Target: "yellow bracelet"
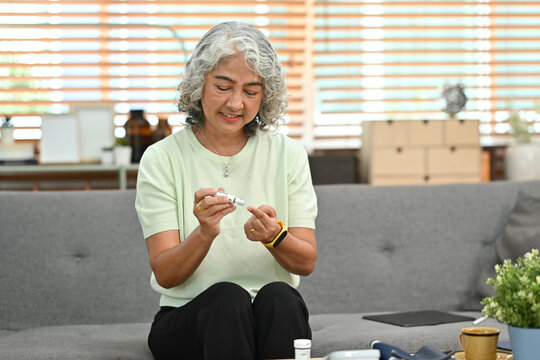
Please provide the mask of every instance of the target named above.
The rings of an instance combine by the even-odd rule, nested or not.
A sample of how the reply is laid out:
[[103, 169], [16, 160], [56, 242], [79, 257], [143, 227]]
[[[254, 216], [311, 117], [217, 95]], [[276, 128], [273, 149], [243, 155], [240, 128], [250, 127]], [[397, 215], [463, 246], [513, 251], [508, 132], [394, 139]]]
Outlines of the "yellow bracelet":
[[262, 243], [268, 248], [274, 248], [278, 246], [287, 235], [288, 232], [285, 223], [281, 221], [277, 221], [280, 226], [281, 224], [281, 230], [277, 235], [271, 242], [267, 243]]

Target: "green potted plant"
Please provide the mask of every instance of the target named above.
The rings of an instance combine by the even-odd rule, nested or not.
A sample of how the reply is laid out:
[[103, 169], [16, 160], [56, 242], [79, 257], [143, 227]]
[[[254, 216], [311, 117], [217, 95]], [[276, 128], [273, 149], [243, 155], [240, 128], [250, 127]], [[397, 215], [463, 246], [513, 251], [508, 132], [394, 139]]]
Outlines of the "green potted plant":
[[520, 115], [519, 111], [513, 110], [508, 118], [508, 121], [511, 127], [511, 133], [517, 144], [527, 144], [531, 142], [530, 124], [524, 119]]
[[495, 277], [487, 279], [487, 283], [494, 287], [495, 296], [484, 298], [481, 302], [484, 306], [482, 312], [485, 316], [493, 318], [500, 322], [508, 325], [514, 360], [537, 360], [540, 353], [540, 257], [538, 249], [533, 249], [522, 257], [518, 258], [514, 264], [507, 258], [502, 265], [495, 265]]
[[127, 137], [120, 138], [116, 138], [116, 141], [114, 149], [114, 157], [116, 165], [127, 165], [131, 164], [132, 156], [132, 148], [129, 141]]
[[13, 132], [14, 130], [14, 126], [11, 121], [11, 116], [7, 115], [5, 115], [1, 125], [1, 140], [3, 144], [8, 145], [12, 145], [14, 142]]
[[532, 141], [531, 132], [532, 134], [532, 124], [525, 119], [520, 112], [516, 110], [512, 110], [508, 118], [508, 122], [510, 126], [510, 132], [515, 142], [508, 145], [505, 154], [505, 170], [507, 179], [515, 181], [536, 179], [540, 178], [540, 145]]

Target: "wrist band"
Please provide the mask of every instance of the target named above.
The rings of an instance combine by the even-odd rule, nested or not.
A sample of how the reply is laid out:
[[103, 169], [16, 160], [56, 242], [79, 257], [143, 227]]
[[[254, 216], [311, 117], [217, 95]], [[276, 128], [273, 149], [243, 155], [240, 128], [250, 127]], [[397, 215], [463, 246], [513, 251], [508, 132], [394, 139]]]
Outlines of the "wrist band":
[[267, 243], [262, 243], [268, 248], [276, 248], [282, 241], [287, 235], [288, 232], [285, 223], [281, 221], [277, 221], [280, 226], [281, 224], [281, 230], [275, 238], [271, 242]]

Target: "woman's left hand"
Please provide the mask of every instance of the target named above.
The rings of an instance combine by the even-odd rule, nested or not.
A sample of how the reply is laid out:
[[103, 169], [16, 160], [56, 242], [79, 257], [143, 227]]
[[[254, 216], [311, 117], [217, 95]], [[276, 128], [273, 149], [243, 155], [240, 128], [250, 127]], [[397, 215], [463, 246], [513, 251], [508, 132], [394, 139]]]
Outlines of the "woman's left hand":
[[[278, 263], [286, 270], [292, 273], [304, 276], [309, 275], [314, 269], [317, 256], [317, 249], [314, 229], [299, 227], [288, 228], [288, 234], [278, 247], [274, 248], [267, 248], [272, 254]], [[248, 239], [266, 244], [272, 242], [281, 231], [282, 227], [278, 222], [277, 216], [275, 208], [268, 205], [262, 205], [257, 208], [250, 206], [246, 209], [253, 214], [244, 225], [244, 231]]]
[[244, 225], [244, 231], [248, 239], [252, 241], [257, 241], [265, 243], [271, 242], [278, 235], [281, 230], [281, 226], [277, 221], [275, 208], [268, 205], [262, 205], [257, 208], [248, 205], [247, 210], [253, 214]]

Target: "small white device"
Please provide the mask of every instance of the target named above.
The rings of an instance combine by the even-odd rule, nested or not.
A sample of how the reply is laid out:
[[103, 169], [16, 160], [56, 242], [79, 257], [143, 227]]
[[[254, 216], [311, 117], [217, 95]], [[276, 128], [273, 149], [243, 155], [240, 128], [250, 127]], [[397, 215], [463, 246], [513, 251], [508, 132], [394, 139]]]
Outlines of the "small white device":
[[212, 197], [224, 196], [228, 197], [229, 201], [230, 202], [237, 205], [245, 205], [245, 201], [233, 195], [225, 193], [225, 192], [218, 190], [216, 194], [211, 196], [214, 196]]
[[336, 351], [329, 354], [322, 359], [324, 360], [380, 360], [380, 351], [377, 349], [367, 349], [365, 350], [350, 350]]

